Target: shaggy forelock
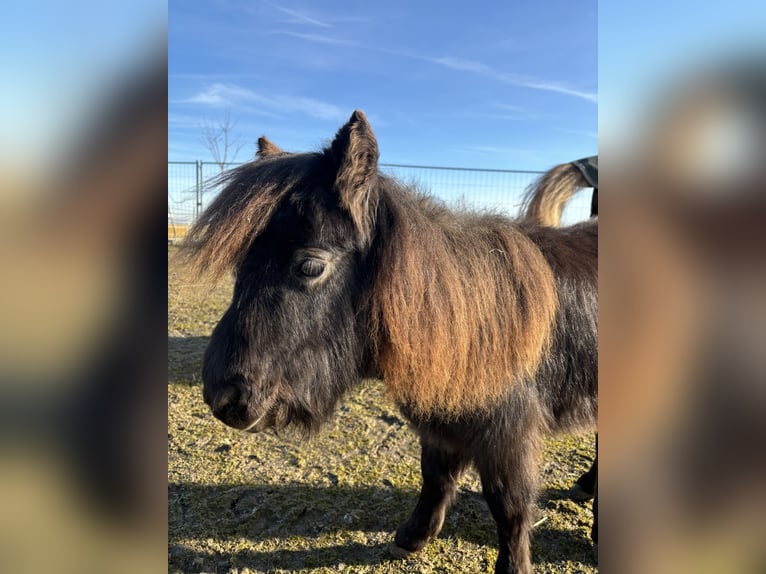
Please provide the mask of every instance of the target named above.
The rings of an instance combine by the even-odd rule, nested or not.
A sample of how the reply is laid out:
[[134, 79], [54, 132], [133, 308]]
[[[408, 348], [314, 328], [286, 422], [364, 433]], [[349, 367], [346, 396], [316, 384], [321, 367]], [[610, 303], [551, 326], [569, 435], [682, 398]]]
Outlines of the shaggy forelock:
[[322, 173], [318, 165], [321, 160], [321, 154], [308, 153], [304, 154], [284, 154], [279, 157], [262, 159], [242, 165], [214, 179], [208, 186], [213, 189], [219, 187], [223, 189], [190, 229], [182, 246], [181, 256], [187, 260], [193, 273], [198, 276], [205, 276], [215, 281], [220, 279], [240, 264], [255, 240], [265, 229], [282, 200], [292, 192], [301, 191], [318, 183]]

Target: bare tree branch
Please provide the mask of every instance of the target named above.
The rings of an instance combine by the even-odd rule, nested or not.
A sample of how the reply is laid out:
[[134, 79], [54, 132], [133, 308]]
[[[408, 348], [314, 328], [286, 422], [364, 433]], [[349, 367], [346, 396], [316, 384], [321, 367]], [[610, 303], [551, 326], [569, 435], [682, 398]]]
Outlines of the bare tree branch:
[[235, 160], [237, 155], [245, 144], [237, 137], [233, 137], [233, 130], [236, 125], [236, 121], [231, 120], [230, 110], [227, 108], [224, 113], [223, 119], [214, 124], [206, 120], [201, 126], [202, 133], [200, 140], [210, 152], [214, 162], [219, 166], [221, 172], [225, 171], [226, 164]]

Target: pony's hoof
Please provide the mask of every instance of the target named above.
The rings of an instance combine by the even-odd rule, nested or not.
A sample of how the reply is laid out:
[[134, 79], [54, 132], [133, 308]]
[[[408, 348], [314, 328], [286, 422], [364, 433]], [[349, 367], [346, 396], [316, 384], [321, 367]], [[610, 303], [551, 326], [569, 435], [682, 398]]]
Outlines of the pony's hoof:
[[570, 488], [568, 494], [569, 498], [574, 501], [579, 502], [584, 502], [590, 500], [594, 497], [594, 494], [587, 492], [580, 484], [576, 483]]
[[397, 559], [405, 559], [410, 557], [418, 551], [411, 551], [397, 545], [396, 542], [392, 542], [389, 547], [389, 550], [392, 556]]

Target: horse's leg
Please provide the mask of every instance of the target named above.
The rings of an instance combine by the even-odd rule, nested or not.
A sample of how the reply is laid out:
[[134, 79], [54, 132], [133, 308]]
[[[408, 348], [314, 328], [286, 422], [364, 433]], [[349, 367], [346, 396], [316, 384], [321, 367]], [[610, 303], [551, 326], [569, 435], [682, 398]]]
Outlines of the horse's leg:
[[533, 436], [529, 435], [520, 440], [514, 440], [505, 451], [491, 449], [477, 461], [484, 495], [497, 526], [499, 546], [499, 554], [495, 569], [496, 574], [531, 574], [530, 535], [534, 518], [537, 489], [537, 473], [538, 442]]
[[465, 456], [431, 443], [421, 438], [421, 467], [423, 482], [419, 500], [409, 520], [399, 527], [396, 534], [394, 552], [399, 555], [404, 556], [422, 549], [429, 539], [437, 535], [442, 527], [446, 511], [456, 492], [458, 478], [469, 462]]

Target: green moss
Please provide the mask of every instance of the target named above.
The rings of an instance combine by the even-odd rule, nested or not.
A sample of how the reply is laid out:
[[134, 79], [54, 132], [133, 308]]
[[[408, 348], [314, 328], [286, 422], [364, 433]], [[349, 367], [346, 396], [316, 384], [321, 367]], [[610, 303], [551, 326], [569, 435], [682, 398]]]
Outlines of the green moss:
[[[199, 370], [208, 335], [229, 304], [231, 282], [214, 289], [191, 283], [171, 261], [169, 273], [168, 457], [169, 505], [169, 572], [300, 573], [435, 573], [492, 571], [497, 554], [494, 524], [481, 496], [478, 476], [471, 471], [462, 479], [459, 496], [446, 518], [442, 534], [417, 555], [406, 560], [393, 560], [388, 550], [396, 528], [413, 510], [420, 487], [419, 448], [415, 435], [388, 401], [380, 381], [365, 381], [344, 401], [335, 418], [320, 434], [305, 442], [294, 432], [243, 434], [217, 422], [202, 401]], [[589, 504], [572, 503], [563, 494], [588, 466], [595, 450], [592, 434], [575, 437], [558, 437], [547, 442], [539, 513], [547, 518], [536, 530], [532, 548], [535, 570], [541, 572], [596, 572], [588, 534], [592, 518]]]

